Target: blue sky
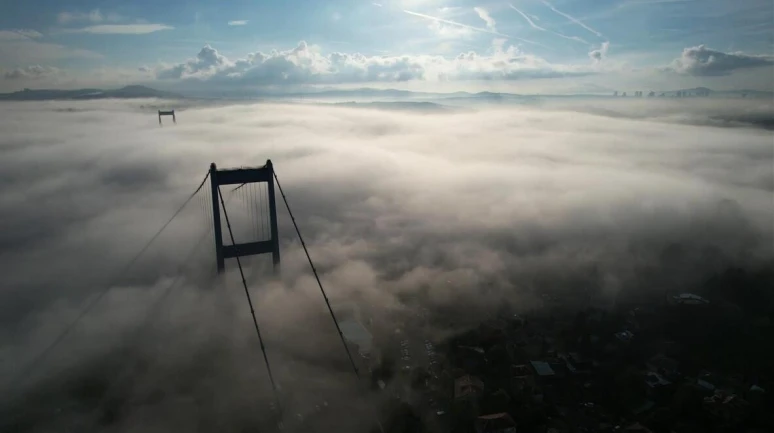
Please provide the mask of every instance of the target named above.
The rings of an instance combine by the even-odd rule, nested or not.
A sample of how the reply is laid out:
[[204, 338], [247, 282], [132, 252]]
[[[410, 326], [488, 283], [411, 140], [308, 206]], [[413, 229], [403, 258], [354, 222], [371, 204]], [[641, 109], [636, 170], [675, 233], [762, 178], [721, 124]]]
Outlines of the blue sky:
[[693, 85], [728, 88], [743, 86], [771, 90], [774, 41], [774, 7], [771, 0], [528, 0], [499, 1], [465, 0], [356, 0], [214, 1], [87, 0], [75, 1], [29, 0], [2, 3], [0, 14], [0, 68], [3, 72], [0, 88], [124, 84], [132, 82], [155, 83], [162, 87], [184, 83], [217, 86], [379, 85], [388, 87], [439, 86], [446, 88], [515, 88], [584, 85], [590, 88], [641, 82], [648, 86]]

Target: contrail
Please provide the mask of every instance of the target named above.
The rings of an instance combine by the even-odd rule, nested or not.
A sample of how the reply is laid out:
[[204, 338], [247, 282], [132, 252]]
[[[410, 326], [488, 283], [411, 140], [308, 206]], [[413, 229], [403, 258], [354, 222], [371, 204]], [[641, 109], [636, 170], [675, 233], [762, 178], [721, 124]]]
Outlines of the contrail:
[[525, 14], [520, 10], [511, 4], [508, 5], [522, 16], [527, 21], [530, 26], [538, 30], [544, 31], [548, 31], [546, 29], [542, 27], [537, 25]]
[[528, 43], [544, 47], [545, 48], [550, 49], [550, 48], [537, 42], [522, 38], [507, 35], [499, 32], [477, 27], [471, 26], [453, 21], [448, 20], [416, 12], [405, 10], [402, 11], [405, 13], [425, 19], [456, 26], [479, 32], [491, 34], [504, 37], [506, 38], [519, 40]]
[[601, 38], [605, 38], [602, 34], [594, 29], [588, 26], [576, 18], [569, 15], [558, 10], [552, 5], [544, 0], [543, 3], [556, 13], [563, 16], [568, 19]]
[[590, 43], [579, 37], [575, 36], [568, 36], [561, 33], [546, 29], [536, 24], [525, 14], [520, 10], [511, 4], [508, 5], [521, 15], [528, 23], [532, 28], [539, 30], [548, 32], [569, 40], [572, 40], [586, 44]]

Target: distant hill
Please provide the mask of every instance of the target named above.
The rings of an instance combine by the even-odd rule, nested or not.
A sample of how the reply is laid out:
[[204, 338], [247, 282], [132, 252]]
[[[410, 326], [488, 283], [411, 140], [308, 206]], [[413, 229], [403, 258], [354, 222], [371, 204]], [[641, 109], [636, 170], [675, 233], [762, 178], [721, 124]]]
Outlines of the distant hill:
[[721, 97], [737, 97], [760, 98], [774, 98], [774, 92], [769, 91], [749, 90], [741, 89], [743, 90], [717, 91], [704, 87], [698, 87], [692, 88], [655, 92], [658, 95], [663, 93], [666, 96], [673, 96], [679, 93], [686, 95], [698, 95], [707, 94], [708, 96]]
[[87, 88], [87, 89], [66, 90], [46, 89], [28, 89], [11, 93], [0, 94], [0, 100], [26, 101], [47, 100], [80, 100], [99, 99], [118, 98], [122, 99], [133, 98], [154, 98], [177, 99], [183, 97], [173, 93], [161, 91], [144, 86], [136, 85], [131, 85], [116, 89], [107, 89], [109, 90]]
[[384, 110], [414, 111], [419, 112], [441, 112], [462, 111], [456, 107], [452, 107], [430, 102], [414, 102], [410, 101], [390, 102], [356, 102], [346, 102], [327, 104], [321, 104], [324, 105], [329, 105], [345, 107], [362, 108], [368, 108]]

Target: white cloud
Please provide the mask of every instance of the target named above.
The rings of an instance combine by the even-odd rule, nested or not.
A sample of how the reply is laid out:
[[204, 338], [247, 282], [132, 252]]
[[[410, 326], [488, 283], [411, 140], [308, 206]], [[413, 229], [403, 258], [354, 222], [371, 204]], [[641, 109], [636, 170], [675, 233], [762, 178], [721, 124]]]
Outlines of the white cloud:
[[75, 29], [69, 29], [62, 31], [68, 33], [80, 33], [103, 34], [147, 34], [161, 31], [174, 29], [174, 27], [163, 24], [110, 24], [108, 25], [98, 25]]
[[67, 11], [59, 13], [56, 20], [61, 24], [68, 24], [76, 22], [89, 22], [93, 23], [110, 22], [116, 22], [124, 19], [119, 14], [111, 13], [103, 14], [100, 10], [96, 9], [89, 12], [67, 12]]
[[0, 30], [0, 41], [17, 41], [22, 40], [37, 39], [43, 37], [41, 33], [35, 30], [29, 29], [14, 29], [10, 30]]
[[595, 62], [600, 62], [606, 57], [609, 47], [609, 42], [606, 41], [601, 44], [600, 48], [593, 50], [588, 53], [589, 57]]
[[163, 68], [158, 71], [158, 77], [161, 79], [177, 79], [187, 77], [208, 77], [231, 65], [226, 57], [218, 53], [215, 49], [207, 45], [198, 53], [196, 58], [170, 68]]
[[492, 30], [490, 31], [496, 32], [496, 22], [490, 15], [486, 10], [480, 7], [473, 7], [474, 10], [483, 21], [485, 21], [487, 29]]
[[102, 58], [101, 54], [92, 51], [78, 48], [72, 48], [58, 44], [40, 41], [43, 35], [37, 31], [28, 29], [20, 30], [0, 30], [0, 60], [5, 65], [16, 66], [50, 62], [61, 59], [97, 59]]
[[703, 45], [689, 47], [684, 49], [680, 58], [674, 60], [672, 64], [667, 69], [684, 75], [701, 76], [714, 76], [727, 75], [736, 70], [762, 67], [769, 66], [774, 66], [774, 56], [770, 55], [750, 55], [740, 52], [733, 52], [727, 53], [711, 49]]
[[230, 26], [243, 26], [247, 24], [248, 22], [248, 20], [232, 20], [234, 21], [229, 21], [228, 24]]
[[5, 79], [14, 80], [22, 79], [27, 80], [33, 80], [49, 78], [60, 73], [59, 69], [51, 67], [37, 65], [33, 65], [22, 68], [18, 68], [4, 72], [3, 76]]
[[417, 80], [440, 81], [469, 80], [510, 80], [528, 78], [548, 78], [587, 75], [597, 72], [592, 65], [570, 65], [552, 64], [539, 57], [524, 53], [514, 46], [506, 46], [504, 38], [496, 43], [491, 54], [485, 55], [470, 51], [452, 58], [425, 55], [411, 56], [368, 56], [358, 53], [347, 53], [335, 52], [329, 55], [322, 55], [317, 48], [302, 42], [293, 50], [251, 53], [245, 58], [232, 61], [219, 53], [209, 45], [204, 47], [195, 59], [176, 65], [159, 67], [156, 75], [161, 79], [196, 79], [222, 83], [253, 85], [379, 82], [397, 82]]
[[429, 21], [428, 28], [434, 32], [438, 37], [451, 39], [471, 37], [475, 32], [468, 28], [447, 24], [437, 21]]

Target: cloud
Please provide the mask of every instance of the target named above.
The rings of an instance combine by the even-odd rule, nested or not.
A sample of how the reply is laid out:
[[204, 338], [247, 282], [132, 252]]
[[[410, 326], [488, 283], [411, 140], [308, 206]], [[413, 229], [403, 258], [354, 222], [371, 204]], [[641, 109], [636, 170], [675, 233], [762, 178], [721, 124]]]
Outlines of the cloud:
[[673, 60], [672, 65], [665, 69], [681, 74], [696, 76], [714, 76], [727, 75], [737, 70], [761, 67], [774, 65], [774, 56], [768, 55], [750, 55], [739, 52], [726, 53], [708, 48], [702, 44], [698, 46], [690, 47], [684, 49], [680, 58]]
[[89, 22], [93, 23], [108, 22], [116, 22], [121, 20], [124, 18], [118, 14], [114, 13], [103, 14], [100, 10], [96, 9], [89, 12], [80, 12], [76, 11], [72, 12], [62, 12], [57, 15], [57, 20], [59, 24], [68, 24], [76, 22]]
[[464, 38], [469, 38], [476, 33], [468, 28], [445, 24], [438, 21], [429, 21], [428, 28], [432, 30], [438, 37], [451, 39]]
[[70, 33], [110, 34], [147, 34], [165, 30], [173, 30], [174, 27], [163, 24], [118, 24], [98, 25], [75, 29], [68, 29], [63, 32]]
[[230, 26], [243, 26], [247, 24], [249, 22], [246, 20], [236, 20], [232, 21], [229, 21], [228, 24]]
[[21, 65], [35, 63], [45, 63], [61, 59], [98, 59], [102, 58], [101, 54], [92, 51], [78, 48], [72, 48], [58, 44], [40, 41], [44, 37], [40, 32], [30, 29], [21, 29], [19, 30], [0, 30], [0, 57], [5, 65]]
[[582, 22], [578, 19], [570, 15], [560, 11], [553, 6], [549, 3], [545, 1], [542, 2], [556, 13], [566, 18], [590, 32], [601, 38], [605, 37], [600, 33], [600, 32], [590, 27]]
[[532, 44], [545, 47], [545, 45], [526, 39], [518, 37], [506, 35], [490, 29], [485, 29], [464, 24], [458, 22], [445, 19], [411, 11], [403, 10], [407, 14], [427, 20], [434, 21], [440, 23], [459, 27], [468, 30], [478, 32], [491, 34]]
[[208, 44], [198, 53], [196, 58], [170, 68], [160, 70], [158, 74], [158, 78], [163, 79], [179, 79], [184, 77], [199, 76], [208, 76], [231, 64], [226, 57], [220, 54]]
[[246, 58], [233, 61], [220, 54], [212, 46], [206, 45], [196, 58], [180, 64], [160, 67], [157, 72], [158, 79], [193, 79], [217, 83], [227, 83], [243, 85], [272, 85], [375, 82], [399, 82], [417, 80], [444, 81], [463, 80], [510, 80], [528, 78], [545, 78], [588, 75], [597, 72], [589, 65], [562, 65], [552, 64], [536, 56], [524, 53], [514, 46], [505, 46], [502, 39], [490, 55], [481, 55], [471, 51], [452, 58], [437, 56], [368, 56], [358, 53], [347, 53], [335, 52], [329, 55], [322, 55], [317, 48], [303, 41], [293, 50], [249, 53]]
[[467, 29], [473, 31], [486, 33], [507, 37], [509, 36], [502, 34], [490, 29], [485, 29], [472, 26], [432, 16], [420, 13], [404, 10], [404, 12], [408, 14], [414, 16], [428, 20], [459, 27]]
[[599, 48], [593, 50], [588, 53], [589, 57], [595, 62], [599, 62], [603, 60], [606, 56], [609, 48], [609, 42], [603, 42]]
[[539, 26], [532, 21], [532, 19], [525, 14], [520, 10], [511, 4], [509, 4], [509, 6], [523, 17], [528, 23], [532, 28], [543, 31], [548, 31], [544, 28]]
[[483, 21], [485, 21], [487, 29], [496, 32], [496, 22], [489, 14], [486, 10], [480, 7], [473, 7], [474, 10]]
[[[437, 114], [277, 104], [199, 105], [181, 101], [65, 101], [1, 105], [0, 208], [5, 229], [0, 233], [0, 269], [3, 275], [0, 387], [44, 347], [114, 275], [197, 185], [212, 160], [221, 167], [260, 164], [271, 157], [335, 309], [357, 304], [363, 318], [374, 318], [372, 332], [385, 339], [394, 334], [395, 324], [420, 308], [475, 323], [503, 304], [540, 308], [532, 292], [550, 292], [570, 303], [587, 287], [595, 297], [636, 295], [660, 300], [666, 290], [703, 287], [709, 278], [735, 267], [744, 275], [771, 276], [773, 164], [770, 136], [749, 128], [722, 128], [683, 123], [685, 119], [705, 119], [752, 111], [772, 117], [772, 105], [738, 100], [640, 101], [580, 100]], [[206, 197], [198, 197], [153, 247], [105, 297], [37, 371], [21, 393], [2, 393], [2, 431], [24, 425], [33, 431], [61, 431], [72, 425], [93, 425], [94, 429], [166, 431], [207, 427], [226, 431], [262, 430], [271, 396], [251, 320], [233, 261], [223, 279], [214, 278], [211, 237], [206, 238], [167, 297], [180, 262], [208, 226]], [[293, 431], [370, 431], [362, 401], [381, 401], [373, 393], [359, 394], [288, 215], [280, 209], [282, 277], [272, 281], [263, 258], [243, 261], [269, 356], [289, 414], [307, 413], [327, 401], [329, 410]], [[238, 240], [252, 239], [247, 200], [237, 195], [227, 205]], [[177, 107], [177, 126], [158, 128], [156, 108]], [[421, 340], [440, 332], [431, 320], [428, 327], [403, 330]], [[753, 283], [733, 287], [746, 292]]]
[[573, 40], [577, 42], [588, 44], [588, 42], [581, 38], [576, 36], [568, 36], [561, 33], [555, 32], [544, 28], [534, 23], [530, 17], [525, 14], [520, 10], [511, 4], [508, 5], [523, 17], [528, 23], [531, 27], [537, 30], [544, 31], [548, 32], [569, 40]]
[[12, 30], [0, 30], [0, 41], [13, 41], [33, 39], [37, 39], [43, 37], [41, 33], [35, 30], [29, 29], [16, 29]]
[[8, 71], [3, 74], [4, 78], [13, 80], [18, 79], [36, 79], [47, 78], [60, 73], [59, 69], [51, 67], [37, 65], [33, 65], [22, 68], [18, 68]]

